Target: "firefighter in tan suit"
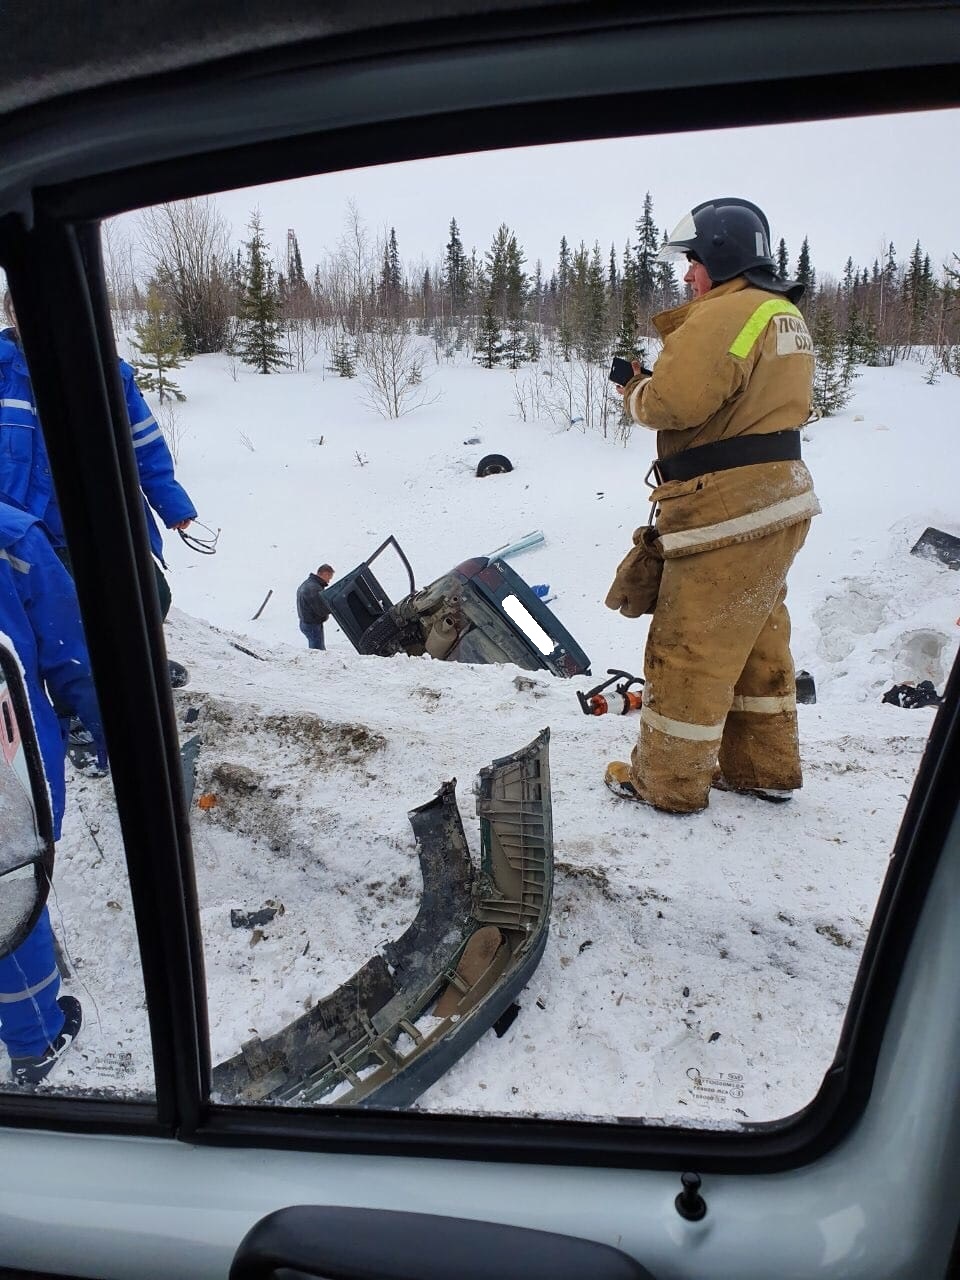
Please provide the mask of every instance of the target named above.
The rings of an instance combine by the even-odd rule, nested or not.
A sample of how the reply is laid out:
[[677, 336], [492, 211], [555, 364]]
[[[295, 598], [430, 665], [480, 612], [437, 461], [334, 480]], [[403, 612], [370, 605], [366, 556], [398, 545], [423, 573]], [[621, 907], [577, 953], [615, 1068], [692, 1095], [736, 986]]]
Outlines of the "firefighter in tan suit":
[[782, 800], [802, 785], [789, 617], [785, 604], [787, 573], [819, 508], [809, 472], [800, 457], [800, 429], [811, 410], [813, 351], [804, 319], [795, 305], [803, 286], [776, 278], [766, 216], [747, 201], [728, 198], [699, 205], [680, 223], [661, 253], [686, 255], [693, 300], [654, 318], [664, 346], [651, 375], [634, 363], [635, 375], [623, 389], [626, 410], [637, 422], [657, 431], [653, 519], [634, 534], [635, 545], [620, 566], [605, 603], [630, 618], [652, 611], [644, 664], [646, 680], [639, 737], [630, 762], [611, 762], [604, 781], [616, 794], [680, 814], [705, 808], [712, 785]]

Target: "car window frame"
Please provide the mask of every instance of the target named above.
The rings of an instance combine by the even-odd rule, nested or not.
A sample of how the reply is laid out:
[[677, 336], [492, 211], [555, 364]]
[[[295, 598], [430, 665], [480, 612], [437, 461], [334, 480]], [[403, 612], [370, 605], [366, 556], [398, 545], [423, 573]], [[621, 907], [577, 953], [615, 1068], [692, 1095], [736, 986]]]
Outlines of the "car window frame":
[[[897, 978], [956, 807], [949, 785], [960, 764], [960, 671], [953, 669], [897, 838], [834, 1058], [814, 1099], [795, 1116], [727, 1132], [644, 1126], [642, 1120], [587, 1121], [316, 1109], [224, 1106], [208, 1102], [209, 1047], [199, 919], [187, 814], [177, 762], [177, 738], [144, 521], [119, 378], [98, 237], [99, 220], [150, 203], [347, 167], [461, 152], [465, 136], [489, 148], [623, 135], [623, 120], [646, 118], [656, 97], [651, 90], [638, 90], [487, 107], [402, 119], [382, 119], [197, 151], [144, 165], [123, 165], [32, 189], [30, 222], [10, 213], [0, 220], [0, 257], [13, 289], [66, 527], [95, 672], [111, 673], [100, 694], [108, 739], [118, 740], [132, 704], [138, 708], [138, 752], [116, 755], [114, 777], [138, 928], [156, 1074], [156, 1105], [133, 1100], [3, 1095], [0, 1099], [0, 1123], [109, 1132], [142, 1132], [202, 1143], [648, 1167], [673, 1167], [682, 1159], [705, 1169], [784, 1169], [813, 1160], [841, 1139], [865, 1107]], [[956, 64], [933, 62], [877, 75], [849, 69], [822, 76], [787, 75], [730, 85], [710, 125], [747, 125], [957, 104]], [[315, 70], [345, 53], [335, 40], [311, 50], [271, 51], [207, 69], [191, 92], [229, 93], [228, 68], [296, 78], [313, 56]], [[657, 92], [657, 133], [704, 127], [705, 108], [684, 89]], [[378, 36], [348, 46], [358, 73], [401, 55]], [[187, 79], [182, 71], [124, 91], [134, 99], [182, 92]], [[434, 59], [457, 44], [448, 26], [437, 30]], [[489, 50], [493, 38], [467, 26], [458, 36]], [[98, 110], [111, 99], [107, 89], [86, 96]], [[100, 548], [109, 548], [112, 575], [108, 591]], [[523, 40], [543, 45], [549, 33], [525, 30]], [[32, 127], [44, 128], [45, 109]]]

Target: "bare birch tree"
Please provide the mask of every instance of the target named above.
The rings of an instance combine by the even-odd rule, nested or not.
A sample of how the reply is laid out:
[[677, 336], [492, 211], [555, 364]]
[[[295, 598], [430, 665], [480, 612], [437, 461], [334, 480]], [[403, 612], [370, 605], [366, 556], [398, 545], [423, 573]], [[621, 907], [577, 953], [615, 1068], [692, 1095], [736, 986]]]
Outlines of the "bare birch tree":
[[369, 235], [354, 200], [349, 200], [347, 205], [346, 229], [340, 243], [339, 253], [347, 268], [347, 277], [350, 299], [355, 309], [351, 330], [358, 334], [363, 332], [367, 321], [365, 298], [369, 285], [371, 270]]
[[109, 219], [102, 222], [101, 237], [105, 276], [111, 308], [115, 316], [118, 329], [122, 331], [130, 329], [141, 302], [137, 285], [132, 241], [116, 219]]
[[210, 197], [159, 205], [145, 210], [140, 214], [140, 243], [160, 286], [168, 295], [184, 340], [184, 349], [187, 354], [215, 352], [223, 348], [232, 303], [230, 281], [230, 229]]
[[405, 322], [389, 316], [383, 316], [374, 321], [371, 331], [364, 338], [360, 354], [359, 370], [365, 393], [364, 400], [385, 418], [396, 419], [439, 398], [439, 393], [429, 393], [424, 370], [424, 353], [418, 341], [409, 331]]

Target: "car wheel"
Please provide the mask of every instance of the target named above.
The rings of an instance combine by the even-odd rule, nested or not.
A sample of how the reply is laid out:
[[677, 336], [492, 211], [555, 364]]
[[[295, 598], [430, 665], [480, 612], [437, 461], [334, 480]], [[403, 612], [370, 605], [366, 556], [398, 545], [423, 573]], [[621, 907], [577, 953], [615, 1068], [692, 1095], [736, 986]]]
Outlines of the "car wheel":
[[506, 456], [497, 454], [483, 456], [476, 469], [476, 476], [481, 478], [491, 475], [513, 471], [513, 465]]
[[391, 611], [387, 611], [374, 621], [362, 634], [357, 644], [358, 652], [365, 655], [392, 656], [402, 647], [401, 628]]

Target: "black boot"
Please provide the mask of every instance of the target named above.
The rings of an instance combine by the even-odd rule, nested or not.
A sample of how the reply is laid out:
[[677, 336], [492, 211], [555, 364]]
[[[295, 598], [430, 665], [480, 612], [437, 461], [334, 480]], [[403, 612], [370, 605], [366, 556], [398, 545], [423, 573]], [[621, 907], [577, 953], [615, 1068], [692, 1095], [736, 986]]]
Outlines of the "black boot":
[[92, 736], [79, 720], [71, 717], [69, 728], [67, 748], [67, 754], [73, 766], [78, 770], [84, 772], [97, 764], [97, 750]]
[[71, 1047], [82, 1026], [82, 1010], [79, 1001], [72, 996], [64, 995], [59, 998], [57, 1003], [64, 1015], [64, 1024], [59, 1034], [41, 1055], [11, 1058], [11, 1065], [14, 1083], [21, 1085], [35, 1085], [43, 1081]]

